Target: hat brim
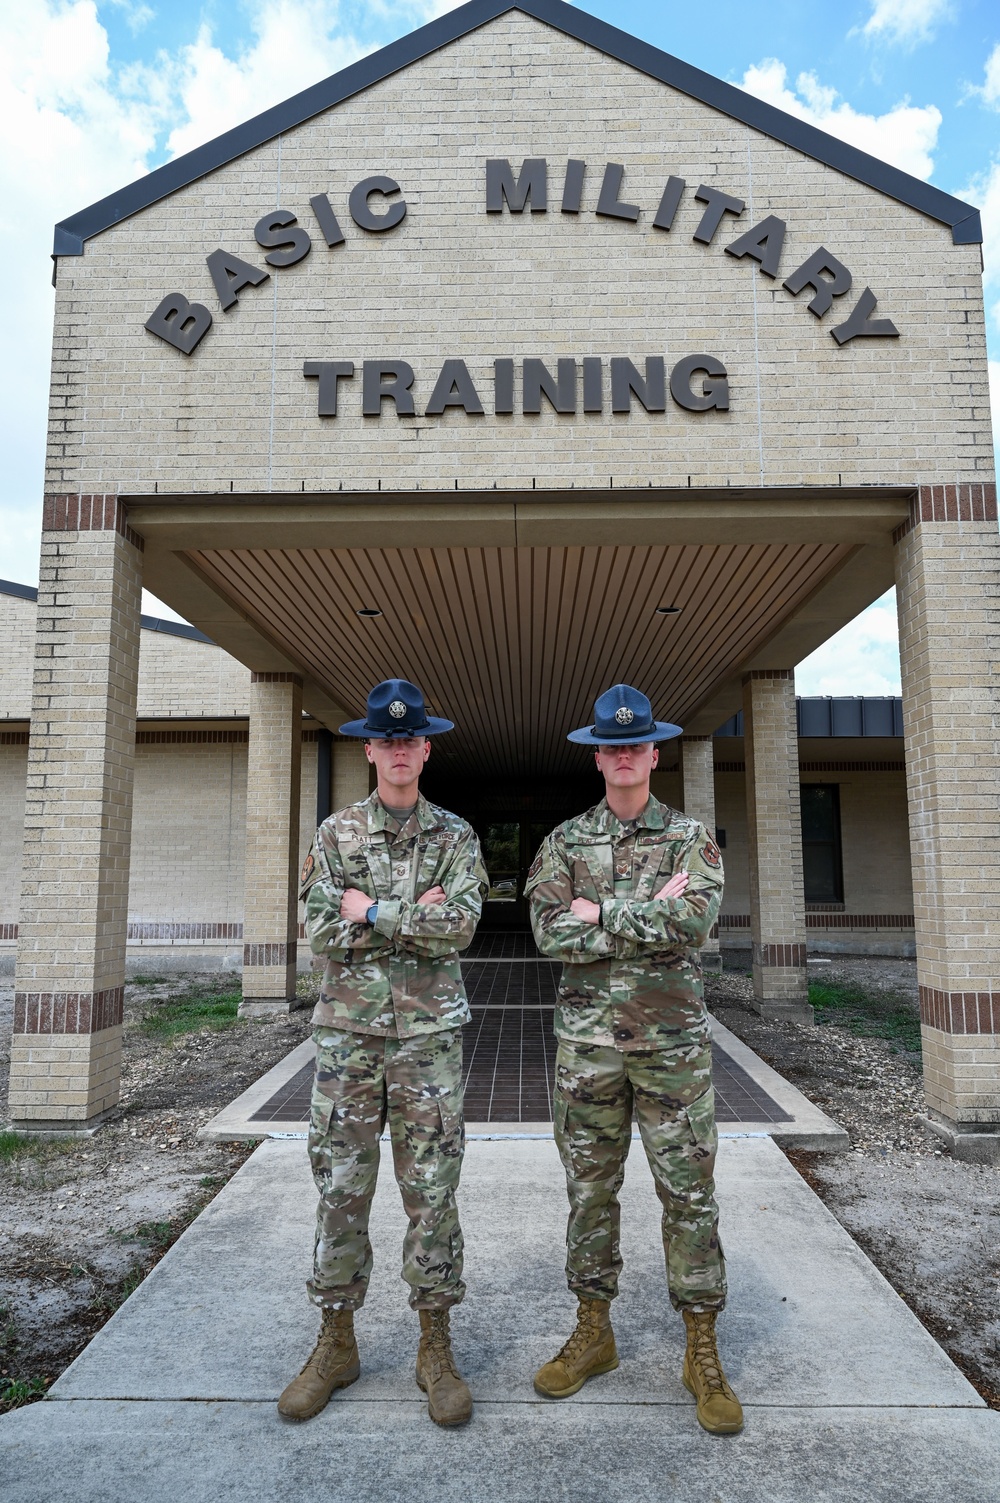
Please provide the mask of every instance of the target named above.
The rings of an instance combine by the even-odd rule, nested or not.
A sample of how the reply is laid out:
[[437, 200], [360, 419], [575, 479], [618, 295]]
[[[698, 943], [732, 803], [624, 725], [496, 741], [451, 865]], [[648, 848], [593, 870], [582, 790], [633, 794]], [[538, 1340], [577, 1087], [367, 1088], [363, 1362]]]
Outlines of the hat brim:
[[580, 728], [568, 734], [567, 739], [572, 742], [593, 747], [623, 745], [636, 745], [673, 739], [683, 734], [682, 728], [668, 722], [654, 722], [652, 732], [647, 730], [640, 734], [630, 735], [598, 735], [594, 726]]
[[425, 726], [411, 731], [404, 729], [397, 731], [370, 727], [365, 720], [351, 721], [339, 727], [339, 734], [369, 740], [414, 737], [426, 738], [446, 733], [454, 728], [454, 723], [444, 718], [429, 716]]

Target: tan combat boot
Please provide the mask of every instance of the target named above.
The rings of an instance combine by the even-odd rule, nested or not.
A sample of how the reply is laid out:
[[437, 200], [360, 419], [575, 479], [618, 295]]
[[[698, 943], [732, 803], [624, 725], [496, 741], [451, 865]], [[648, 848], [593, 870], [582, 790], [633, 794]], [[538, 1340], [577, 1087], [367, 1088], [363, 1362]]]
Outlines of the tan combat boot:
[[687, 1332], [687, 1344], [682, 1373], [683, 1384], [697, 1399], [697, 1418], [702, 1427], [714, 1434], [731, 1434], [739, 1432], [743, 1426], [743, 1412], [739, 1401], [726, 1380], [717, 1349], [715, 1333], [716, 1311], [693, 1312], [685, 1309], [682, 1313]]
[[561, 1398], [577, 1393], [589, 1378], [617, 1369], [619, 1362], [610, 1316], [610, 1301], [580, 1297], [576, 1329], [555, 1358], [545, 1364], [535, 1375], [534, 1386], [537, 1393], [550, 1398]]
[[421, 1332], [416, 1364], [416, 1383], [428, 1396], [428, 1414], [436, 1424], [447, 1427], [462, 1425], [471, 1417], [473, 1405], [471, 1393], [458, 1371], [451, 1348], [449, 1309], [418, 1310]]
[[315, 1348], [299, 1374], [285, 1389], [278, 1401], [278, 1411], [285, 1419], [300, 1421], [313, 1417], [323, 1409], [336, 1389], [346, 1387], [356, 1381], [360, 1374], [360, 1361], [354, 1333], [352, 1309], [334, 1310], [323, 1308], [322, 1313], [322, 1326]]

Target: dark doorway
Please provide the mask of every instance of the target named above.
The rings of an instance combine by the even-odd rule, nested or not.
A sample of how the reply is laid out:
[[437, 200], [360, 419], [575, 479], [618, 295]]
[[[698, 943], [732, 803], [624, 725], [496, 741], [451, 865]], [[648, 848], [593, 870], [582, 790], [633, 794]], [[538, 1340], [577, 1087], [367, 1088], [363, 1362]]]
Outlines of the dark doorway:
[[571, 779], [512, 779], [488, 788], [464, 780], [460, 782], [440, 774], [435, 777], [429, 766], [421, 784], [428, 798], [469, 820], [479, 837], [491, 886], [480, 925], [481, 932], [523, 930], [528, 927], [527, 905], [523, 895], [529, 867], [545, 837], [560, 823], [597, 803], [603, 795], [603, 784], [596, 772]]

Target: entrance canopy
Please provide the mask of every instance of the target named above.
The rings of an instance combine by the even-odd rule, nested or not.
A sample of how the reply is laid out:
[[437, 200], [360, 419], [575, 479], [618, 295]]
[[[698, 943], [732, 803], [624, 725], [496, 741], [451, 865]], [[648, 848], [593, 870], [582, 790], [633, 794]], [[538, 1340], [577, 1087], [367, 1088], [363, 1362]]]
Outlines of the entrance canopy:
[[709, 734], [739, 706], [744, 672], [798, 660], [893, 582], [890, 531], [908, 515], [908, 493], [889, 488], [877, 495], [719, 496], [692, 502], [667, 497], [579, 502], [568, 496], [514, 502], [464, 496], [434, 506], [417, 499], [369, 504], [296, 498], [179, 501], [129, 500], [129, 514], [146, 541], [145, 577], [150, 586], [256, 671], [298, 670], [306, 679], [305, 703], [333, 728], [390, 669], [420, 683], [434, 709], [454, 715], [459, 724], [435, 753], [458, 775], [562, 774], [581, 765], [580, 753], [564, 741], [566, 730], [588, 718], [596, 694], [618, 679], [642, 684], [657, 707], [694, 734]]

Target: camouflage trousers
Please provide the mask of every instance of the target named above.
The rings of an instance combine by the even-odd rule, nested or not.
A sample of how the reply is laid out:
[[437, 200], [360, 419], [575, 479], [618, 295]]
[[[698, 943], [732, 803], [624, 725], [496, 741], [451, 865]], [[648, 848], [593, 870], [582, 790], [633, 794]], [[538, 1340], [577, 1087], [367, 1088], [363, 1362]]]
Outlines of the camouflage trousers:
[[404, 1238], [402, 1278], [410, 1285], [409, 1303], [413, 1309], [445, 1308], [462, 1300], [466, 1288], [462, 1281], [463, 1243], [456, 1202], [464, 1145], [461, 1029], [451, 1029], [408, 1039], [383, 1038], [320, 1027], [314, 1030], [317, 1054], [308, 1146], [313, 1174], [319, 1193], [312, 1279], [307, 1284], [310, 1300], [320, 1307], [358, 1309], [364, 1302], [372, 1267], [369, 1219], [380, 1160], [379, 1138], [388, 1119], [395, 1174], [409, 1222]]
[[662, 1233], [670, 1298], [675, 1309], [721, 1310], [726, 1296], [725, 1262], [719, 1236], [713, 1177], [717, 1148], [710, 1046], [699, 1040], [688, 1049], [619, 1052], [614, 1048], [560, 1039], [556, 1065], [555, 1137], [566, 1175], [570, 1209], [567, 1234], [567, 1275], [570, 1289], [579, 1296], [610, 1300], [616, 1296], [621, 1268], [619, 1195], [631, 1141], [633, 1106], [662, 1211]]

